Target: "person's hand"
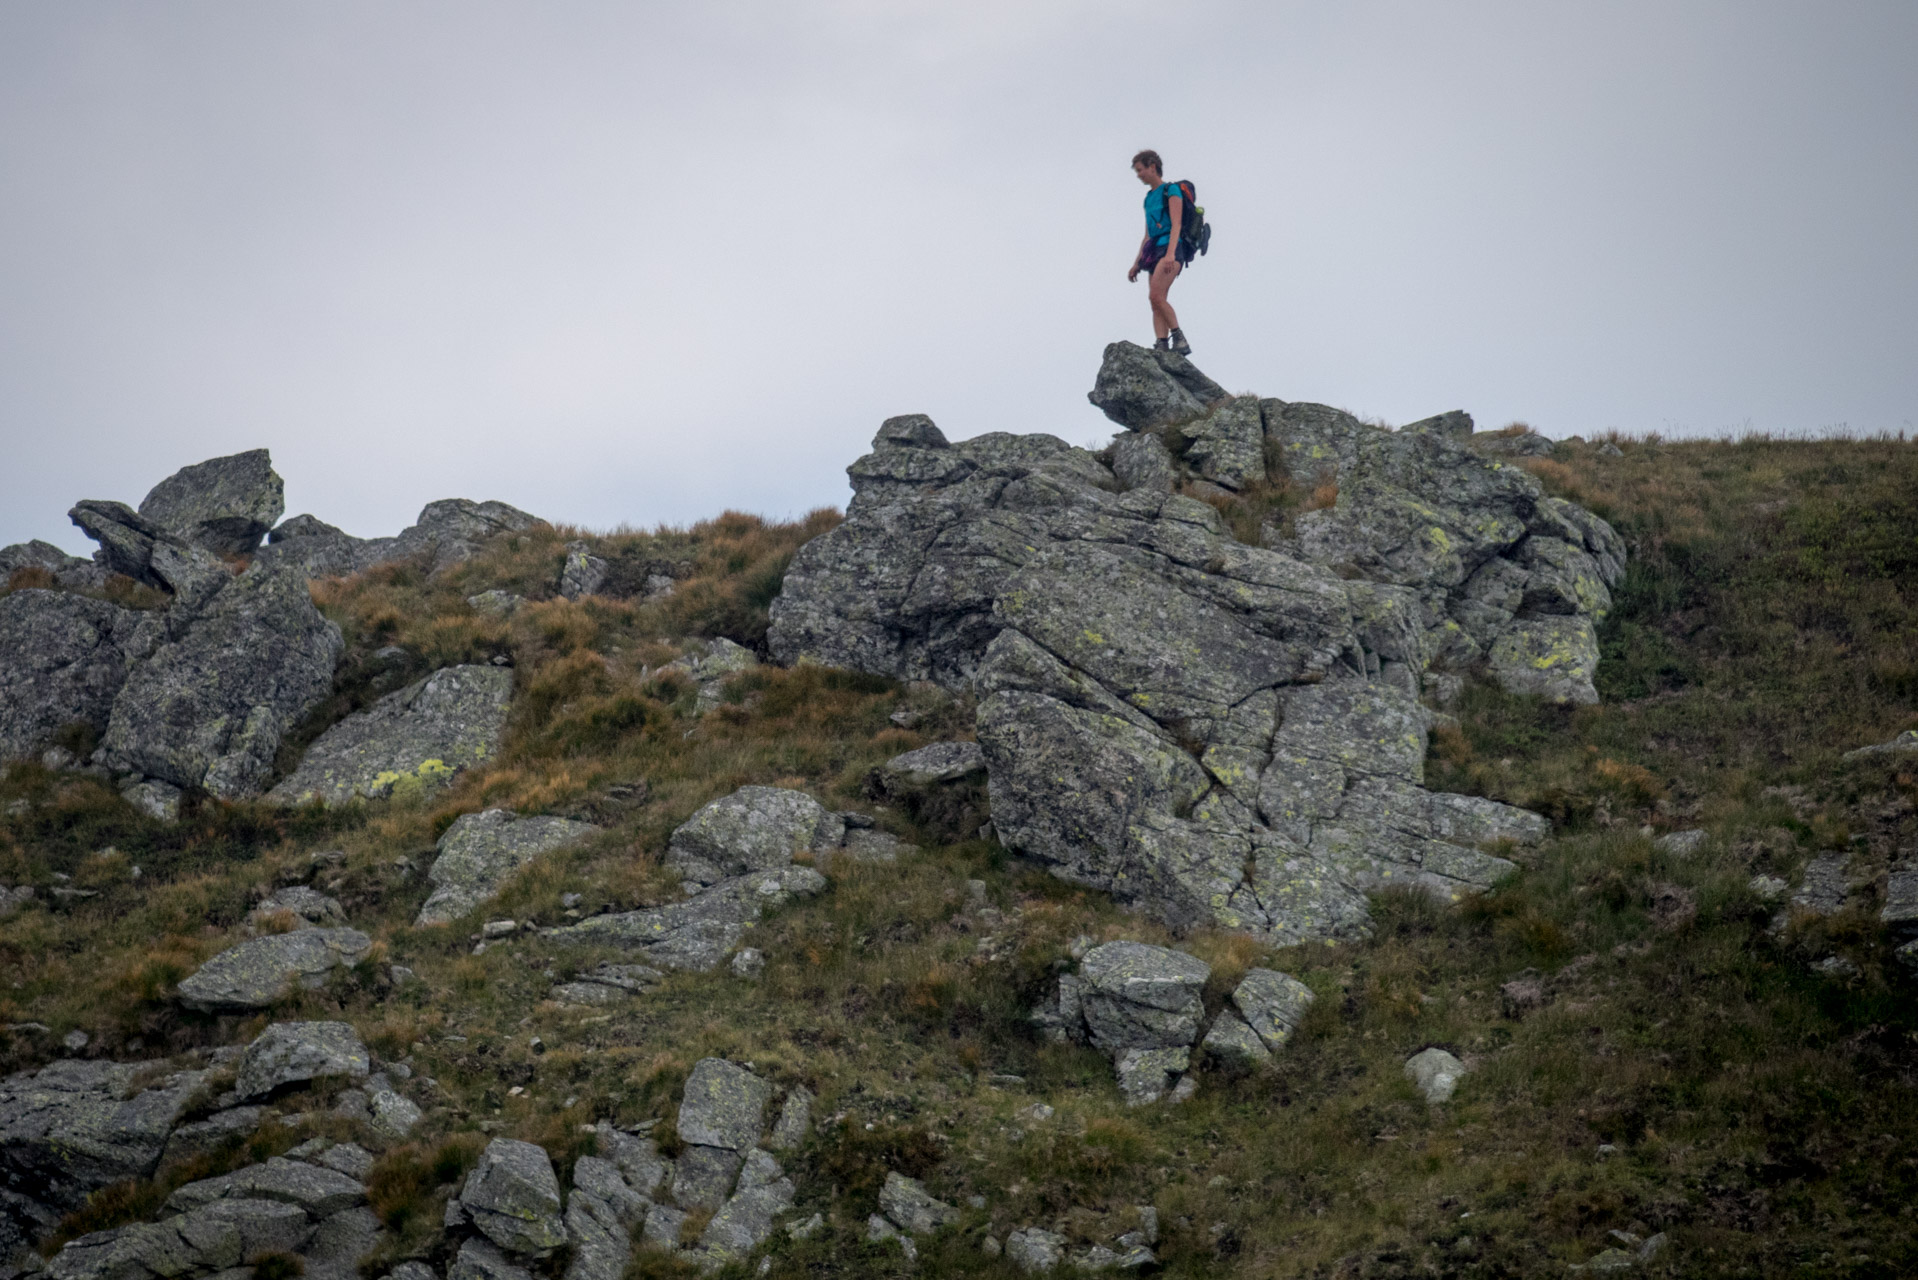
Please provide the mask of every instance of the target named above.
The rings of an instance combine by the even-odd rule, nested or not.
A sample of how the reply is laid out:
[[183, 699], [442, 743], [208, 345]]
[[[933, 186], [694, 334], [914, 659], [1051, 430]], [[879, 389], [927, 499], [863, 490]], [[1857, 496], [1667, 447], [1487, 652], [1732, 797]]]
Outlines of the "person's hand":
[[1135, 282], [1139, 274], [1140, 268], [1136, 260], [1127, 275], [1128, 282]]

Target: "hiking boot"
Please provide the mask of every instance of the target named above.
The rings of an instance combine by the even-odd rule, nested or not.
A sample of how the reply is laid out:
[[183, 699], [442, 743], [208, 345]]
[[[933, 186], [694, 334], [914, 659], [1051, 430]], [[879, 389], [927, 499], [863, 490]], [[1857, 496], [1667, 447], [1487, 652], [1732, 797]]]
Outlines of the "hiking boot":
[[1170, 350], [1182, 356], [1188, 356], [1192, 349], [1190, 345], [1180, 329], [1175, 328], [1171, 331], [1170, 340]]
[[1157, 338], [1153, 350], [1166, 351], [1171, 349], [1169, 338]]

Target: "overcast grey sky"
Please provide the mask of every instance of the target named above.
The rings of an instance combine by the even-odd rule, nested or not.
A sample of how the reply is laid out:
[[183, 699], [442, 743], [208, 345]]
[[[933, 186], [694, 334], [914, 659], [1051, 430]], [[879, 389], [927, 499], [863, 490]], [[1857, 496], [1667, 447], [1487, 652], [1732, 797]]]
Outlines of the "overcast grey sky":
[[1173, 291], [1200, 366], [1231, 389], [1333, 403], [1396, 423], [1461, 406], [1489, 427], [1522, 418], [1546, 433], [1914, 430], [1918, 397], [1918, 2], [1337, 3], [1081, 0], [713, 0], [700, 4], [374, 0], [250, 3], [0, 1], [0, 544], [36, 536], [90, 552], [63, 513], [83, 496], [135, 501], [176, 467], [223, 452], [270, 446], [289, 504], [365, 536], [396, 531], [437, 497], [501, 498], [548, 518], [596, 527], [689, 522], [730, 507], [783, 516], [846, 499], [844, 470], [888, 414], [929, 411], [952, 438], [1009, 429], [1102, 443], [1111, 428], [1084, 400], [1106, 341], [1151, 338], [1143, 287], [1123, 279], [1142, 224], [1129, 155], [1151, 145], [1200, 190], [1216, 247]]

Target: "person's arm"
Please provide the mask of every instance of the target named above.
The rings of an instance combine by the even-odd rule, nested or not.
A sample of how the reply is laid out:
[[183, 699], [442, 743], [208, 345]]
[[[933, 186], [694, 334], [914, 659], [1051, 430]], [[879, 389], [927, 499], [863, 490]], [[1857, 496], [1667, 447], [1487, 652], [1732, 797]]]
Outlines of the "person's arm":
[[1149, 248], [1153, 243], [1153, 239], [1149, 234], [1142, 239], [1127, 275], [1128, 281], [1135, 281]]
[[1177, 262], [1177, 248], [1181, 238], [1183, 201], [1181, 196], [1168, 196], [1167, 203], [1170, 227], [1166, 258]]

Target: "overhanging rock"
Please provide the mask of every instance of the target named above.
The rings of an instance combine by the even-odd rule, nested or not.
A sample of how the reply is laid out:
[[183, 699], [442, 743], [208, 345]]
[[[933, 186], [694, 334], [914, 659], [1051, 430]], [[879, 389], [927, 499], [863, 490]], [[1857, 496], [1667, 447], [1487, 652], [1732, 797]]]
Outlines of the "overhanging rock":
[[[1425, 791], [1422, 770], [1431, 715], [1416, 699], [1419, 675], [1435, 658], [1472, 662], [1515, 622], [1588, 632], [1623, 555], [1608, 525], [1573, 505], [1545, 497], [1531, 475], [1466, 451], [1447, 430], [1389, 432], [1325, 407], [1193, 394], [1196, 375], [1115, 343], [1100, 378], [1111, 405], [1153, 427], [1189, 459], [1195, 441], [1237, 440], [1254, 405], [1268, 456], [1288, 457], [1293, 479], [1338, 485], [1338, 503], [1251, 547], [1230, 537], [1214, 507], [1166, 490], [1158, 478], [1128, 490], [1097, 456], [1052, 437], [991, 434], [953, 445], [923, 416], [887, 421], [869, 454], [848, 468], [856, 492], [843, 525], [800, 549], [774, 607], [770, 645], [781, 662], [806, 660], [974, 690], [998, 838], [1065, 877], [1148, 905], [1173, 924], [1224, 924], [1281, 943], [1362, 933], [1369, 889], [1403, 881], [1450, 898], [1489, 885], [1513, 865], [1496, 851], [1543, 839], [1545, 819], [1492, 801]], [[1234, 455], [1238, 483], [1257, 483], [1249, 456]], [[1234, 415], [1215, 430], [1193, 414]], [[1482, 578], [1498, 578], [1501, 591], [1470, 592]]]

